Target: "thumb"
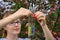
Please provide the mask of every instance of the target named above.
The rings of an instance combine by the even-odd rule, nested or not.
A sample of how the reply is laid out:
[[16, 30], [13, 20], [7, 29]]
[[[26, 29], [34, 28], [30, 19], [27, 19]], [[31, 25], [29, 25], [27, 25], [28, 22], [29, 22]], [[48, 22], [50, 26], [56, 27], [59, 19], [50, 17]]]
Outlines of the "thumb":
[[38, 21], [42, 27], [43, 26], [46, 24], [46, 21], [42, 19]]

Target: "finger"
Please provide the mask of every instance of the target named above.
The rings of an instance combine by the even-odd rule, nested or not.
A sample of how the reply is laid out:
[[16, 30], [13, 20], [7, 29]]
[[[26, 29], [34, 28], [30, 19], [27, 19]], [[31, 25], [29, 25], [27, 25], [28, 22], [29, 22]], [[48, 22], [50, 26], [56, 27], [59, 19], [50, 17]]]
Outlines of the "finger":
[[38, 21], [43, 27], [46, 23], [46, 21], [42, 19]]
[[35, 13], [37, 17], [40, 13], [40, 15], [43, 14], [45, 14], [39, 11]]
[[46, 20], [43, 18], [39, 18], [38, 21], [42, 20], [41, 21]]
[[37, 18], [45, 18], [45, 16], [43, 15], [38, 15]]
[[34, 14], [30, 15], [33, 17], [36, 17], [36, 15]]
[[37, 18], [35, 14], [30, 15], [36, 20], [37, 20]]
[[36, 14], [36, 17], [40, 12], [39, 11], [33, 14]]

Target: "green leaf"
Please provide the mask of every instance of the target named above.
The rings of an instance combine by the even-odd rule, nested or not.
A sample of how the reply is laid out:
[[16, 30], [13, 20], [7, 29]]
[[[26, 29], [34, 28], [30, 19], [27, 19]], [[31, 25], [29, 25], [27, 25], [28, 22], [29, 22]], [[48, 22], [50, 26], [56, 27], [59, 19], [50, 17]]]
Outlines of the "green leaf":
[[55, 18], [59, 15], [57, 13], [53, 13], [55, 14], [51, 14], [53, 15], [50, 17]]

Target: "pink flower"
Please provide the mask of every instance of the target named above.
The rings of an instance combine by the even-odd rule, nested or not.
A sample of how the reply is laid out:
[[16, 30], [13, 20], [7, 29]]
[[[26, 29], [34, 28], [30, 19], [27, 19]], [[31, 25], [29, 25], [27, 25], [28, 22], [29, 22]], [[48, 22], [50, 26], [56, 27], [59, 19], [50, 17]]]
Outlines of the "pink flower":
[[28, 31], [25, 31], [25, 34], [28, 34]]
[[24, 21], [26, 21], [26, 18], [21, 19]]
[[39, 30], [36, 31], [39, 32]]
[[55, 35], [57, 35], [57, 33], [55, 32], [52, 33]]
[[28, 5], [28, 1], [27, 0], [23, 3], [26, 5]]
[[36, 30], [36, 32], [39, 32], [39, 30]]
[[59, 8], [56, 4], [55, 7], [55, 9], [58, 9]]
[[26, 27], [28, 27], [29, 23], [28, 24], [27, 22]]

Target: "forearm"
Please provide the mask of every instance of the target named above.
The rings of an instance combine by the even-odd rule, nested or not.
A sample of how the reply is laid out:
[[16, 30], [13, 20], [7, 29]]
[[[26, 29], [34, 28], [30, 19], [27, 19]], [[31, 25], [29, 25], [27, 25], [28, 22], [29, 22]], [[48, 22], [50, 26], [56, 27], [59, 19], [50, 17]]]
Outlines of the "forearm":
[[21, 16], [23, 15], [19, 13], [21, 12], [18, 11], [13, 14], [1, 20], [0, 21], [0, 27], [4, 26], [9, 23], [17, 19]]
[[52, 34], [49, 30], [47, 26], [47, 25], [43, 26], [42, 27], [46, 40], [54, 40], [54, 38]]

